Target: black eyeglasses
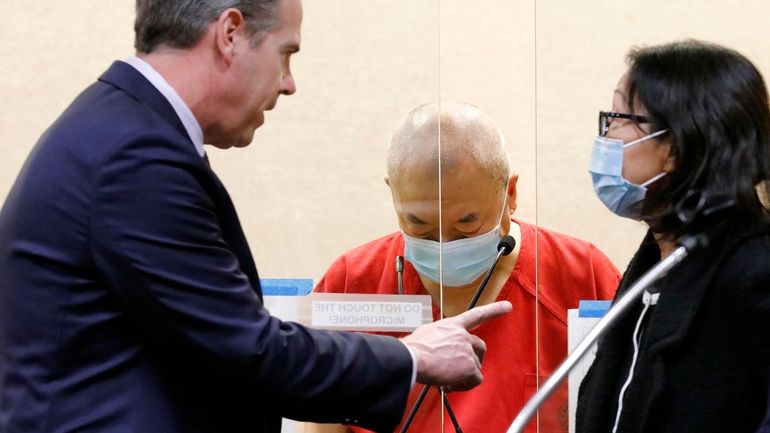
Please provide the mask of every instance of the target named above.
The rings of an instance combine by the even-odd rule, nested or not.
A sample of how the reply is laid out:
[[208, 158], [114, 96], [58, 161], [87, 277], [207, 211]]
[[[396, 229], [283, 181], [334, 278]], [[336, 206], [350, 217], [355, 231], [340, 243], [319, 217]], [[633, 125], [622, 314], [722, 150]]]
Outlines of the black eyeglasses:
[[603, 137], [608, 133], [609, 127], [612, 120], [616, 118], [624, 119], [628, 119], [633, 121], [637, 123], [651, 123], [651, 120], [647, 117], [638, 115], [622, 113], [599, 111], [599, 135]]

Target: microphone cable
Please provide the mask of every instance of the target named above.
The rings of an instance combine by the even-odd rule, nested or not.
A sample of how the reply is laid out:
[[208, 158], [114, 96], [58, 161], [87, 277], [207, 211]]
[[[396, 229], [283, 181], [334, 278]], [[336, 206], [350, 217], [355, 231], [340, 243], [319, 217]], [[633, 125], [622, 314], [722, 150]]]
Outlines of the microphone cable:
[[[465, 311], [474, 308], [487, 284], [500, 258], [505, 255], [509, 255], [515, 248], [516, 242], [512, 236], [507, 235], [500, 239], [497, 247], [498, 251], [494, 261], [488, 270]], [[399, 433], [405, 433], [412, 422], [417, 412], [421, 406], [431, 386], [429, 385], [424, 385], [417, 399], [411, 409]], [[443, 401], [455, 429], [456, 433], [462, 433], [462, 431], [452, 409], [446, 394], [444, 394]]]

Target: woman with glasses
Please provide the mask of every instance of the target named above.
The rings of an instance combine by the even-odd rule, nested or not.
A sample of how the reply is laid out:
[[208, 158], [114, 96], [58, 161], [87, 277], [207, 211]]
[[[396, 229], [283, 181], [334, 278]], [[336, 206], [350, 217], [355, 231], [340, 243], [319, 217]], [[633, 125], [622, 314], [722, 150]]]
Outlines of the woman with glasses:
[[[614, 91], [612, 112], [599, 112], [599, 135], [594, 142], [590, 171], [597, 197], [618, 216], [642, 220], [650, 229], [625, 273], [617, 294], [621, 296], [643, 273], [675, 250], [679, 238], [699, 232], [708, 234], [709, 246], [696, 250], [659, 282], [600, 340], [596, 357], [580, 388], [577, 415], [577, 432], [755, 432], [765, 414], [770, 376], [770, 214], [765, 206], [770, 176], [770, 114], [767, 91], [761, 75], [748, 59], [731, 49], [698, 41], [686, 41], [632, 50], [627, 57], [629, 67]], [[685, 198], [701, 197], [707, 202], [733, 200], [732, 209], [697, 218], [695, 224], [682, 223], [676, 211]]]

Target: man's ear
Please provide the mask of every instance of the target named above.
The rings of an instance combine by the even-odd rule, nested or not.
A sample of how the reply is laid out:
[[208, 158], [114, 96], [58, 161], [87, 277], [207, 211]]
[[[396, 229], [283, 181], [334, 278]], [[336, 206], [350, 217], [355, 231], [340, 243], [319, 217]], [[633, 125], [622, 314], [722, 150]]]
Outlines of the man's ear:
[[248, 38], [244, 39], [246, 35], [245, 28], [245, 21], [241, 12], [237, 9], [233, 8], [229, 8], [222, 12], [219, 16], [216, 22], [212, 23], [215, 38], [216, 50], [227, 65], [231, 63], [237, 51], [245, 48], [244, 40], [248, 43]]
[[385, 184], [389, 187], [390, 187], [390, 180], [388, 175], [385, 175], [383, 179], [384, 179]]
[[517, 173], [513, 173], [510, 177], [508, 182], [507, 189], [506, 193], [508, 201], [508, 208], [511, 215], [516, 211], [517, 207], [517, 187], [518, 177], [519, 177]]

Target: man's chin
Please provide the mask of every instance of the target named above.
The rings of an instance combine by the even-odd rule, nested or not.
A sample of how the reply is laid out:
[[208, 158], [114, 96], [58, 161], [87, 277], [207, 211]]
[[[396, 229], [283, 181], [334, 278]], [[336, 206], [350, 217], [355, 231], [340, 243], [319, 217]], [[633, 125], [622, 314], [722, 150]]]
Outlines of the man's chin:
[[218, 134], [213, 134], [209, 137], [203, 137], [211, 140], [205, 143], [207, 144], [222, 149], [227, 149], [233, 147], [242, 148], [251, 144], [254, 138], [255, 132], [264, 122], [264, 118], [260, 116], [256, 123], [247, 129], [242, 127], [240, 131], [232, 130], [228, 133], [222, 131]]
[[240, 148], [246, 147], [250, 145], [253, 140], [253, 133], [246, 137], [237, 138], [221, 142], [206, 143], [219, 149]]
[[233, 143], [232, 147], [241, 148], [247, 147], [248, 146], [253, 142], [254, 136], [254, 132], [252, 131], [251, 133], [246, 135], [242, 137], [238, 140]]

